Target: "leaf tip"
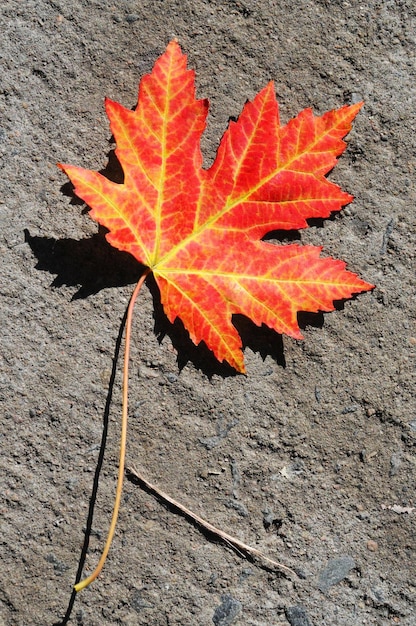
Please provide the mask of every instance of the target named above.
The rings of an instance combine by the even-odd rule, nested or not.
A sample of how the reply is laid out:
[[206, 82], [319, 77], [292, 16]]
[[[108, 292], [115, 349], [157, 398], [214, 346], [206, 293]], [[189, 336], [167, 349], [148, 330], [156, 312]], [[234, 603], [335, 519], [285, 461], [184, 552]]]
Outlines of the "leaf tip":
[[181, 46], [180, 45], [177, 38], [175, 36], [169, 43], [166, 49], [165, 54], [180, 55], [182, 54]]
[[348, 121], [351, 123], [355, 118], [364, 105], [364, 101], [359, 101], [359, 102], [348, 105], [343, 106], [340, 110], [344, 109], [347, 113], [348, 117]]
[[68, 171], [68, 169], [72, 166], [59, 162], [57, 163], [56, 164], [57, 168], [61, 170], [69, 179], [70, 177]]
[[363, 292], [367, 291], [371, 291], [375, 289], [377, 285], [369, 283], [365, 281], [363, 281], [363, 285], [364, 285], [362, 290]]

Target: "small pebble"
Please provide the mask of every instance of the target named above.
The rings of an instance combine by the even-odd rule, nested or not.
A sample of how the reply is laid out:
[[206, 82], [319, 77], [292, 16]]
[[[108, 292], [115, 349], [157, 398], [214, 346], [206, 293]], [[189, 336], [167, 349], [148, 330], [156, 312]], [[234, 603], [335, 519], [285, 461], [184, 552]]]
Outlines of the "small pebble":
[[130, 602], [133, 609], [138, 613], [142, 612], [145, 608], [153, 608], [153, 605], [144, 598], [142, 594], [142, 590], [135, 589], [131, 598]]
[[225, 502], [225, 505], [227, 508], [234, 509], [240, 516], [244, 517], [248, 517], [249, 516], [249, 512], [245, 505], [242, 503], [235, 500], [230, 499]]
[[341, 414], [347, 414], [356, 412], [358, 409], [359, 408], [355, 405], [350, 405], [345, 407], [341, 410]]
[[372, 552], [376, 552], [378, 549], [378, 544], [376, 541], [372, 540], [368, 540], [367, 543], [367, 549]]
[[332, 586], [340, 582], [348, 575], [351, 570], [355, 568], [355, 562], [353, 558], [349, 556], [341, 556], [341, 557], [329, 560], [325, 568], [320, 572], [318, 586], [321, 592], [325, 592]]
[[61, 561], [52, 553], [50, 553], [45, 557], [47, 561], [53, 565], [54, 571], [55, 571], [57, 575], [62, 575], [65, 571], [69, 569], [69, 566], [65, 564], [65, 563]]
[[401, 454], [402, 453], [398, 452], [397, 453], [393, 453], [390, 460], [390, 469], [389, 476], [391, 477], [395, 476], [398, 472], [401, 465]]
[[385, 585], [379, 585], [379, 586], [371, 588], [368, 594], [369, 599], [371, 599], [372, 603], [376, 606], [382, 606], [387, 604], [387, 589]]
[[351, 101], [351, 104], [355, 104], [363, 100], [365, 100], [360, 92], [352, 92], [350, 97]]
[[313, 626], [307, 614], [305, 609], [300, 605], [296, 606], [288, 607], [285, 611], [285, 615], [288, 621], [291, 626]]
[[241, 602], [235, 599], [230, 595], [222, 595], [221, 604], [215, 609], [214, 614], [212, 620], [215, 626], [231, 626], [235, 619], [241, 611], [242, 607]]
[[139, 15], [135, 14], [128, 14], [125, 18], [128, 23], [133, 23], [139, 20]]

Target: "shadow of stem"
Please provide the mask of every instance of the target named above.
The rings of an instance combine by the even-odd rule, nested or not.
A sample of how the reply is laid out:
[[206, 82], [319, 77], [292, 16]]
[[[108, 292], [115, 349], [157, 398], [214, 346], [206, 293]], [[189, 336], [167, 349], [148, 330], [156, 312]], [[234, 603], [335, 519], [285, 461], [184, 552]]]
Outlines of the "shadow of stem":
[[[113, 393], [115, 379], [127, 316], [127, 309], [121, 322], [115, 348], [113, 359], [111, 374], [103, 417], [103, 428], [98, 459], [94, 477], [84, 538], [84, 542], [82, 548], [75, 580], [76, 585], [81, 579], [86, 557], [88, 551], [91, 534], [95, 504], [97, 496], [100, 475], [102, 467], [108, 432], [109, 416]], [[60, 621], [53, 624], [53, 626], [65, 626], [68, 622], [71, 616], [77, 593], [73, 588], [64, 618]]]

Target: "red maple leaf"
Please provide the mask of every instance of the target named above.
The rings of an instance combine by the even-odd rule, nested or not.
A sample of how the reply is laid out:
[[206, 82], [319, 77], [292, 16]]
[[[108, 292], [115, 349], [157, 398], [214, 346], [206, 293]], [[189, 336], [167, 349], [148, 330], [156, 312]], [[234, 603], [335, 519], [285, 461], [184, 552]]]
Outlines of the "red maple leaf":
[[[200, 144], [208, 109], [207, 100], [195, 100], [194, 73], [186, 69], [186, 58], [174, 40], [156, 63], [152, 72], [141, 80], [137, 110], [133, 111], [107, 99], [106, 109], [117, 145], [116, 154], [124, 171], [124, 184], [115, 184], [99, 173], [69, 165], [60, 165], [74, 184], [76, 193], [91, 207], [90, 215], [109, 230], [106, 238], [116, 248], [129, 252], [147, 268], [138, 283], [129, 304], [126, 325], [126, 345], [123, 382], [123, 409], [117, 490], [110, 529], [100, 561], [92, 574], [74, 586], [77, 591], [86, 587], [98, 576], [104, 564], [113, 538], [121, 499], [126, 445], [129, 344], [133, 304], [146, 275], [152, 271], [159, 287], [164, 310], [171, 322], [180, 317], [195, 344], [204, 341], [220, 361], [225, 360], [239, 371], [244, 371], [241, 340], [232, 322], [233, 314], [245, 314], [258, 325], [265, 324], [276, 331], [301, 338], [297, 317], [298, 311], [331, 311], [336, 301], [373, 287], [345, 269], [345, 262], [320, 257], [321, 247], [293, 245], [277, 245], [261, 240], [270, 231], [307, 228], [307, 219], [327, 217], [353, 199], [325, 177], [345, 148], [344, 138], [362, 104], [345, 106], [316, 118], [308, 108], [284, 126], [280, 126], [277, 104], [271, 82], [246, 106], [237, 122], [231, 122], [223, 137], [214, 164], [207, 170], [203, 170]], [[218, 530], [217, 535], [252, 555], [253, 549]], [[263, 557], [271, 563], [289, 571], [287, 567]]]
[[186, 69], [186, 58], [174, 40], [141, 82], [137, 109], [132, 111], [106, 99], [106, 109], [117, 145], [116, 154], [124, 171], [124, 184], [117, 184], [98, 173], [69, 165], [60, 165], [74, 184], [76, 193], [91, 207], [90, 216], [108, 229], [107, 240], [118, 249], [127, 251], [152, 271], [160, 290], [162, 304], [170, 322], [180, 317], [195, 344], [204, 341], [220, 361], [225, 360], [239, 371], [244, 371], [241, 339], [232, 322], [232, 314], [245, 314], [257, 325], [265, 324], [279, 333], [301, 338], [297, 317], [298, 311], [329, 311], [334, 309], [334, 300], [344, 299], [373, 287], [345, 269], [345, 263], [331, 258], [320, 258], [321, 247], [294, 245], [277, 245], [261, 240], [269, 231], [307, 228], [307, 219], [327, 217], [353, 199], [325, 177], [345, 148], [344, 138], [362, 104], [344, 106], [318, 117], [307, 108], [286, 125], [280, 127], [277, 101], [271, 81], [252, 101], [246, 104], [237, 122], [231, 122], [221, 141], [215, 161], [208, 170], [203, 170], [200, 143], [208, 110], [208, 100], [195, 100], [194, 72]]

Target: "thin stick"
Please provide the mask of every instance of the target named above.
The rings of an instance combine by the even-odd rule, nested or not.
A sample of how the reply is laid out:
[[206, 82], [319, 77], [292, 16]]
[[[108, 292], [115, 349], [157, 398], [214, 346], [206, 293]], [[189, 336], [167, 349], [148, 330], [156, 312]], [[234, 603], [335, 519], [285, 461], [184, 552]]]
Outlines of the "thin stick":
[[104, 565], [113, 539], [119, 512], [123, 485], [127, 434], [128, 412], [128, 387], [129, 365], [130, 342], [132, 318], [134, 305], [141, 288], [151, 269], [147, 269], [138, 282], [134, 290], [130, 300], [127, 313], [125, 339], [125, 351], [124, 356], [123, 379], [122, 416], [120, 446], [118, 475], [115, 498], [111, 522], [106, 542], [100, 559], [95, 569], [92, 574], [75, 585], [74, 589], [78, 592], [90, 585], [99, 575]]
[[149, 490], [156, 494], [158, 498], [176, 508], [198, 525], [210, 533], [216, 536], [233, 547], [236, 551], [245, 556], [256, 557], [267, 563], [275, 568], [282, 570], [286, 573], [297, 577], [296, 572], [284, 565], [271, 559], [258, 550], [242, 542], [238, 539], [217, 528], [165, 493], [145, 478], [134, 467], [125, 469], [129, 474], [143, 484]]

